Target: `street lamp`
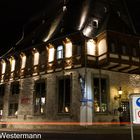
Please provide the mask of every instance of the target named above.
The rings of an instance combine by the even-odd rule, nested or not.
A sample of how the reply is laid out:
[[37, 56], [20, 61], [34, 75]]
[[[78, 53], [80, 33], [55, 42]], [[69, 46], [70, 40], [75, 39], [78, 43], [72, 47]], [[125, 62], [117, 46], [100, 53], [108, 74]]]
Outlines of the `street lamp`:
[[118, 96], [115, 95], [114, 98], [115, 100], [119, 99], [120, 101], [122, 93], [123, 92], [121, 87], [119, 87], [118, 94]]
[[120, 98], [121, 98], [122, 92], [121, 86], [118, 91], [119, 97]]

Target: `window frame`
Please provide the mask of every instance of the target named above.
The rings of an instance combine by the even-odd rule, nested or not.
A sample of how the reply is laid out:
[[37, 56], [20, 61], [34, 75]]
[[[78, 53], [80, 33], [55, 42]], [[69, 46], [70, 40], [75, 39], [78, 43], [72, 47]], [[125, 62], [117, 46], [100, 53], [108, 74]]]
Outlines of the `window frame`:
[[[101, 111], [101, 110], [100, 108], [99, 112], [96, 112], [95, 109], [95, 100], [94, 101], [94, 113], [99, 114], [104, 114], [108, 113], [109, 107], [109, 103], [108, 105], [109, 101], [109, 94], [110, 96], [109, 91], [109, 77], [106, 75], [101, 75], [97, 74], [99, 75], [93, 75], [92, 81], [93, 83], [93, 98], [95, 99], [95, 95], [94, 86], [94, 78], [98, 78], [100, 80], [101, 77], [101, 80], [104, 79], [106, 80], [106, 111], [105, 112]], [[99, 107], [101, 108], [102, 100], [102, 95], [100, 95], [100, 88], [99, 91]], [[100, 84], [99, 87], [101, 86]]]
[[[58, 77], [57, 82], [57, 90], [58, 88], [57, 93], [58, 97], [57, 98], [58, 104], [57, 102], [58, 106], [58, 110], [57, 108], [59, 114], [70, 114], [71, 112], [71, 105], [72, 91], [72, 80], [71, 75], [64, 75], [66, 76], [62, 76]], [[69, 109], [68, 107], [68, 112], [67, 112], [65, 107], [67, 107], [65, 102], [66, 96], [64, 99], [64, 96], [66, 95], [66, 91], [63, 87], [63, 90], [61, 86], [60, 86], [63, 91], [64, 91], [62, 99], [63, 99], [62, 106], [62, 108], [61, 108], [59, 98], [60, 98], [59, 94], [60, 96], [59, 87], [59, 81], [62, 80], [63, 80], [64, 83], [66, 79], [69, 79], [69, 83], [71, 84], [68, 84], [70, 89], [69, 92], [70, 96], [69, 94], [69, 107], [68, 105]], [[60, 112], [60, 107], [62, 110]], [[65, 87], [65, 82], [64, 85]]]
[[[43, 115], [47, 112], [45, 112], [46, 102], [46, 83], [45, 79], [40, 79], [42, 80], [36, 80], [34, 83], [34, 115]], [[37, 87], [35, 86], [39, 86], [40, 89], [42, 82], [44, 85], [45, 83], [44, 88], [44, 92], [42, 92], [41, 91], [41, 89], [38, 94], [38, 91], [36, 89]], [[45, 98], [45, 102], [42, 106], [42, 100], [41, 102], [42, 98]], [[43, 110], [44, 108], [43, 113], [41, 111], [43, 105], [44, 106]], [[38, 105], [37, 103], [37, 99], [39, 99]], [[41, 95], [40, 92], [43, 93]], [[37, 107], [37, 111], [36, 109]]]
[[[63, 45], [59, 45], [57, 48], [56, 54], [57, 52], [56, 57], [57, 55], [57, 60], [65, 58], [64, 57], [64, 46]], [[60, 55], [62, 57], [59, 57], [59, 53]], [[61, 50], [58, 49], [61, 47]]]
[[108, 44], [110, 44], [110, 50], [109, 48], [110, 53], [117, 54], [118, 54], [118, 52], [117, 43], [114, 41], [112, 41]]
[[[11, 95], [19, 95], [20, 94], [20, 84], [19, 81], [15, 81], [11, 83], [10, 91], [11, 91]], [[17, 86], [19, 86], [17, 87]], [[19, 88], [17, 89], [17, 88]], [[16, 92], [15, 92], [16, 91]]]
[[[13, 117], [18, 115], [15, 114], [16, 112], [18, 112], [19, 105], [18, 102], [14, 102], [14, 103], [9, 103], [9, 108], [8, 108], [8, 116], [11, 116], [12, 117], [13, 116]], [[12, 107], [10, 108], [11, 105]], [[15, 112], [15, 113], [14, 113]], [[14, 113], [14, 114], [13, 113]]]
[[[5, 93], [5, 84], [1, 84], [0, 87], [0, 97], [4, 97]], [[1, 93], [2, 91], [2, 95]]]

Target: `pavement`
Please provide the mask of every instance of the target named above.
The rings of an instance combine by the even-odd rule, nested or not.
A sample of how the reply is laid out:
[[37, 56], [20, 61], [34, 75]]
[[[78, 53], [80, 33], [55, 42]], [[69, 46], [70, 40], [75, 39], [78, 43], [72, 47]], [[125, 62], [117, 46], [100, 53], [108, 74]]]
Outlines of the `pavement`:
[[[67, 126], [66, 128], [66, 126], [62, 126], [57, 129], [56, 127], [53, 128], [51, 127], [47, 129], [23, 129], [11, 128], [13, 129], [7, 128], [0, 128], [0, 131], [4, 131], [9, 132], [7, 131], [18, 132], [28, 132], [33, 133], [37, 132], [44, 133], [61, 133], [78, 134], [129, 134], [131, 133], [131, 129], [130, 125], [124, 126], [126, 125], [122, 126], [117, 125], [111, 126], [105, 125], [102, 125], [98, 126], [79, 126], [71, 127]], [[134, 133], [135, 134], [136, 134], [140, 135], [140, 125], [138, 125], [133, 127]]]

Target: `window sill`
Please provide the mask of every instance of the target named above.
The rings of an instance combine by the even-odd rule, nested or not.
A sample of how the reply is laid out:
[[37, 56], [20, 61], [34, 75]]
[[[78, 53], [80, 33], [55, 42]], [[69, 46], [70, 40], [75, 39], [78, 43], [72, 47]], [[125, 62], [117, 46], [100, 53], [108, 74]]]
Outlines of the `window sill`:
[[96, 116], [97, 115], [108, 115], [110, 113], [106, 112], [94, 112]]
[[6, 117], [11, 119], [12, 118], [18, 118], [18, 116], [8, 116]]
[[57, 113], [58, 116], [70, 116], [70, 112], [68, 113]]

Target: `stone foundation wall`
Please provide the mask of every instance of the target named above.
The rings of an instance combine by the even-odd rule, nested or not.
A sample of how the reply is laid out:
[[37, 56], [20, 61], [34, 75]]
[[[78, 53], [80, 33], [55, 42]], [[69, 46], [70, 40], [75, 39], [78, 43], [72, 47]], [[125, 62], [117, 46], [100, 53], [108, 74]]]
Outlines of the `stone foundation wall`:
[[[81, 117], [80, 114], [81, 111], [80, 108], [82, 104], [80, 101], [81, 99], [81, 91], [78, 77], [80, 73], [83, 77], [85, 74], [85, 68], [80, 68], [82, 69], [69, 70], [65, 70], [65, 72], [60, 72], [47, 74], [39, 76], [29, 77], [31, 78], [20, 79], [20, 91], [19, 95], [14, 98], [12, 96], [13, 100], [18, 100], [19, 105], [18, 110], [18, 114], [16, 117], [12, 117], [8, 116], [9, 101], [11, 100], [10, 89], [10, 82], [6, 84], [5, 94], [4, 99], [3, 116], [1, 121], [6, 121], [33, 122], [65, 122], [63, 121], [70, 122], [79, 122]], [[87, 110], [87, 118], [91, 121], [111, 121], [114, 119], [118, 121], [118, 115], [116, 112], [114, 115], [114, 110], [117, 110], [118, 106], [119, 106], [118, 101], [113, 98], [117, 95], [118, 95], [118, 89], [121, 85], [123, 93], [122, 96], [121, 100], [128, 100], [128, 96], [129, 94], [134, 92], [136, 87], [133, 86], [130, 81], [130, 75], [128, 74], [121, 73], [104, 70], [101, 70], [101, 75], [103, 75], [107, 76], [109, 81], [108, 98], [108, 112], [105, 114], [97, 114], [94, 112], [94, 108], [93, 103], [87, 103], [90, 104], [90, 109]], [[58, 78], [64, 75], [71, 75], [72, 83], [71, 88], [72, 86], [71, 93], [71, 110], [69, 114], [62, 113], [58, 113]], [[34, 85], [35, 81], [40, 79], [45, 79], [46, 87], [46, 105], [45, 114], [43, 115], [38, 116], [34, 114]], [[92, 80], [95, 75], [99, 75], [100, 74], [99, 70], [95, 69], [86, 69], [87, 75], [87, 82], [88, 84], [87, 93], [86, 93], [88, 98], [92, 98], [94, 102], [93, 84]], [[28, 128], [38, 128], [36, 127], [42, 128], [49, 127], [46, 125], [29, 125]], [[27, 127], [27, 125], [14, 125], [10, 124], [6, 126], [9, 127], [20, 128]]]

